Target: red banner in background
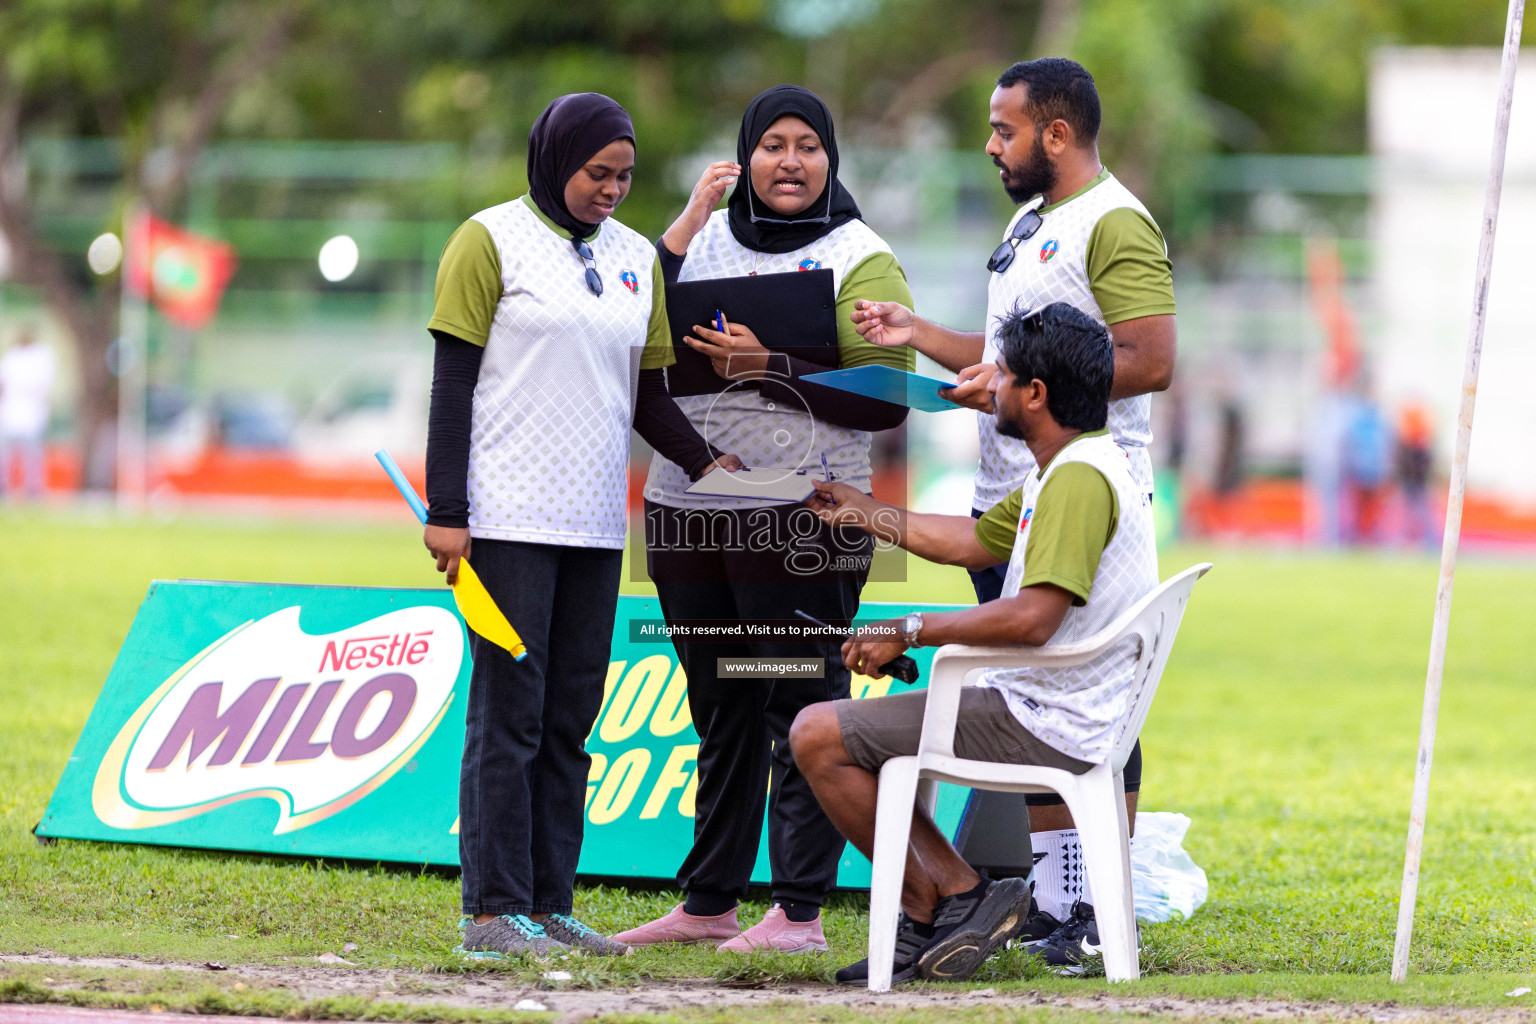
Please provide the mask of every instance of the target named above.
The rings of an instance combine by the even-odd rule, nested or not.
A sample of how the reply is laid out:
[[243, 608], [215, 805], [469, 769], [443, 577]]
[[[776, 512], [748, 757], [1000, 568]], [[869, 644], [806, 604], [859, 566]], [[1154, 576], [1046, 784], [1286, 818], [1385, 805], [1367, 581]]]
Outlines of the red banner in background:
[[167, 319], [180, 326], [195, 330], [204, 326], [217, 312], [225, 287], [235, 271], [238, 261], [235, 249], [226, 243], [187, 232], [148, 213], [140, 213], [129, 222], [125, 281], [133, 291], [150, 299]]

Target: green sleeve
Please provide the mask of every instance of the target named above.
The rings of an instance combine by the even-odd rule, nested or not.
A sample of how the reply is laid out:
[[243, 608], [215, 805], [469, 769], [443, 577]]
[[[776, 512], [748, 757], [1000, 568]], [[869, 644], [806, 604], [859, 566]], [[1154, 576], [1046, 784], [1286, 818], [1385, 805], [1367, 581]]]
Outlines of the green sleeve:
[[447, 333], [482, 347], [486, 345], [496, 310], [503, 293], [502, 273], [499, 254], [487, 228], [478, 222], [470, 219], [461, 225], [448, 240], [441, 255], [435, 286], [433, 315], [428, 325], [429, 330]]
[[881, 364], [911, 372], [915, 366], [915, 351], [907, 347], [883, 347], [866, 342], [857, 332], [851, 320], [855, 300], [898, 302], [911, 308], [913, 302], [904, 271], [892, 253], [877, 252], [860, 261], [844, 275], [836, 305], [837, 335], [841, 367], [847, 368], [873, 364]]
[[1025, 574], [1020, 588], [1049, 583], [1073, 593], [1075, 606], [1087, 603], [1102, 552], [1114, 534], [1118, 521], [1118, 501], [1106, 478], [1094, 466], [1072, 461], [1053, 471], [1038, 495], [1025, 553]]
[[1002, 563], [1010, 560], [1022, 509], [1022, 489], [1016, 489], [996, 505], [986, 511], [976, 522], [974, 529], [977, 542]]
[[1156, 224], [1143, 213], [1128, 206], [1109, 211], [1097, 222], [1090, 235], [1087, 251], [1087, 268], [1090, 289], [1108, 325], [1142, 317], [1175, 313], [1171, 268], [1164, 239]]
[[642, 369], [658, 369], [673, 365], [675, 361], [674, 347], [670, 337], [670, 331], [666, 308], [663, 272], [658, 255], [653, 261], [652, 306], [646, 339], [640, 365]]

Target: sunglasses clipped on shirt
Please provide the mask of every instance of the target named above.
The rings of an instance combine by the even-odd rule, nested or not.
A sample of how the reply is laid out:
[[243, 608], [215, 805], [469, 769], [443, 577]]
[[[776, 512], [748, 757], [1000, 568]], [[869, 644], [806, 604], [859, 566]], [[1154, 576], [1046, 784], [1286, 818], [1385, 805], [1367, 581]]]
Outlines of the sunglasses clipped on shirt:
[[994, 251], [987, 263], [988, 272], [1000, 274], [1006, 272], [1016, 257], [1018, 245], [1033, 236], [1043, 224], [1043, 218], [1032, 208], [1024, 214], [1014, 225], [1008, 236]]
[[775, 218], [756, 214], [753, 191], [750, 187], [747, 192], [747, 200], [749, 219], [751, 223], [793, 226], [799, 226], [809, 224], [831, 224], [832, 188], [824, 188], [823, 193], [825, 200], [825, 212], [823, 216], [817, 217], [803, 217], [795, 220]]
[[603, 292], [603, 282], [596, 268], [594, 253], [589, 244], [580, 238], [572, 238], [571, 242], [575, 251], [585, 265], [585, 284], [594, 296], [601, 296]]

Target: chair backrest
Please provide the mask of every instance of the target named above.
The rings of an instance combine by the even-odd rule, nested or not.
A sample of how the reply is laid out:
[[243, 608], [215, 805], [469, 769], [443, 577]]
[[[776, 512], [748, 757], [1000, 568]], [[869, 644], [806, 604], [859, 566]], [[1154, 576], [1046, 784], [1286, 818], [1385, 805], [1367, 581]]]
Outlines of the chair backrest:
[[1129, 710], [1117, 729], [1109, 764], [1118, 771], [1127, 762], [1147, 717], [1163, 671], [1171, 651], [1194, 584], [1212, 567], [1211, 563], [1199, 563], [1164, 581], [1100, 634], [1114, 634], [1117, 638], [1134, 635], [1139, 637], [1140, 642]]

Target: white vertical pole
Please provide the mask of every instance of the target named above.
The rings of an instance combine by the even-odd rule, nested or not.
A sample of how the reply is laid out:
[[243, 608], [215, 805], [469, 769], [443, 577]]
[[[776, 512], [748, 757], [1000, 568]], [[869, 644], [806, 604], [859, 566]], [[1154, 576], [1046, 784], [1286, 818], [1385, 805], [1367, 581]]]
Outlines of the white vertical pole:
[[123, 230], [124, 250], [120, 298], [120, 315], [117, 345], [119, 404], [117, 423], [117, 507], [121, 513], [142, 513], [147, 493], [147, 421], [148, 297], [134, 294], [127, 281], [131, 261], [147, 256], [133, 251], [136, 241], [134, 228], [141, 211], [138, 204], [130, 204], [125, 213]]
[[1462, 387], [1431, 644], [1391, 977], [1395, 982], [1406, 979], [1418, 883], [1439, 702], [1466, 481], [1467, 466], [1486, 317], [1488, 295], [1523, 14], [1524, 0], [1510, 0], [1501, 68], [1497, 110], [1474, 289], [1474, 297]]

